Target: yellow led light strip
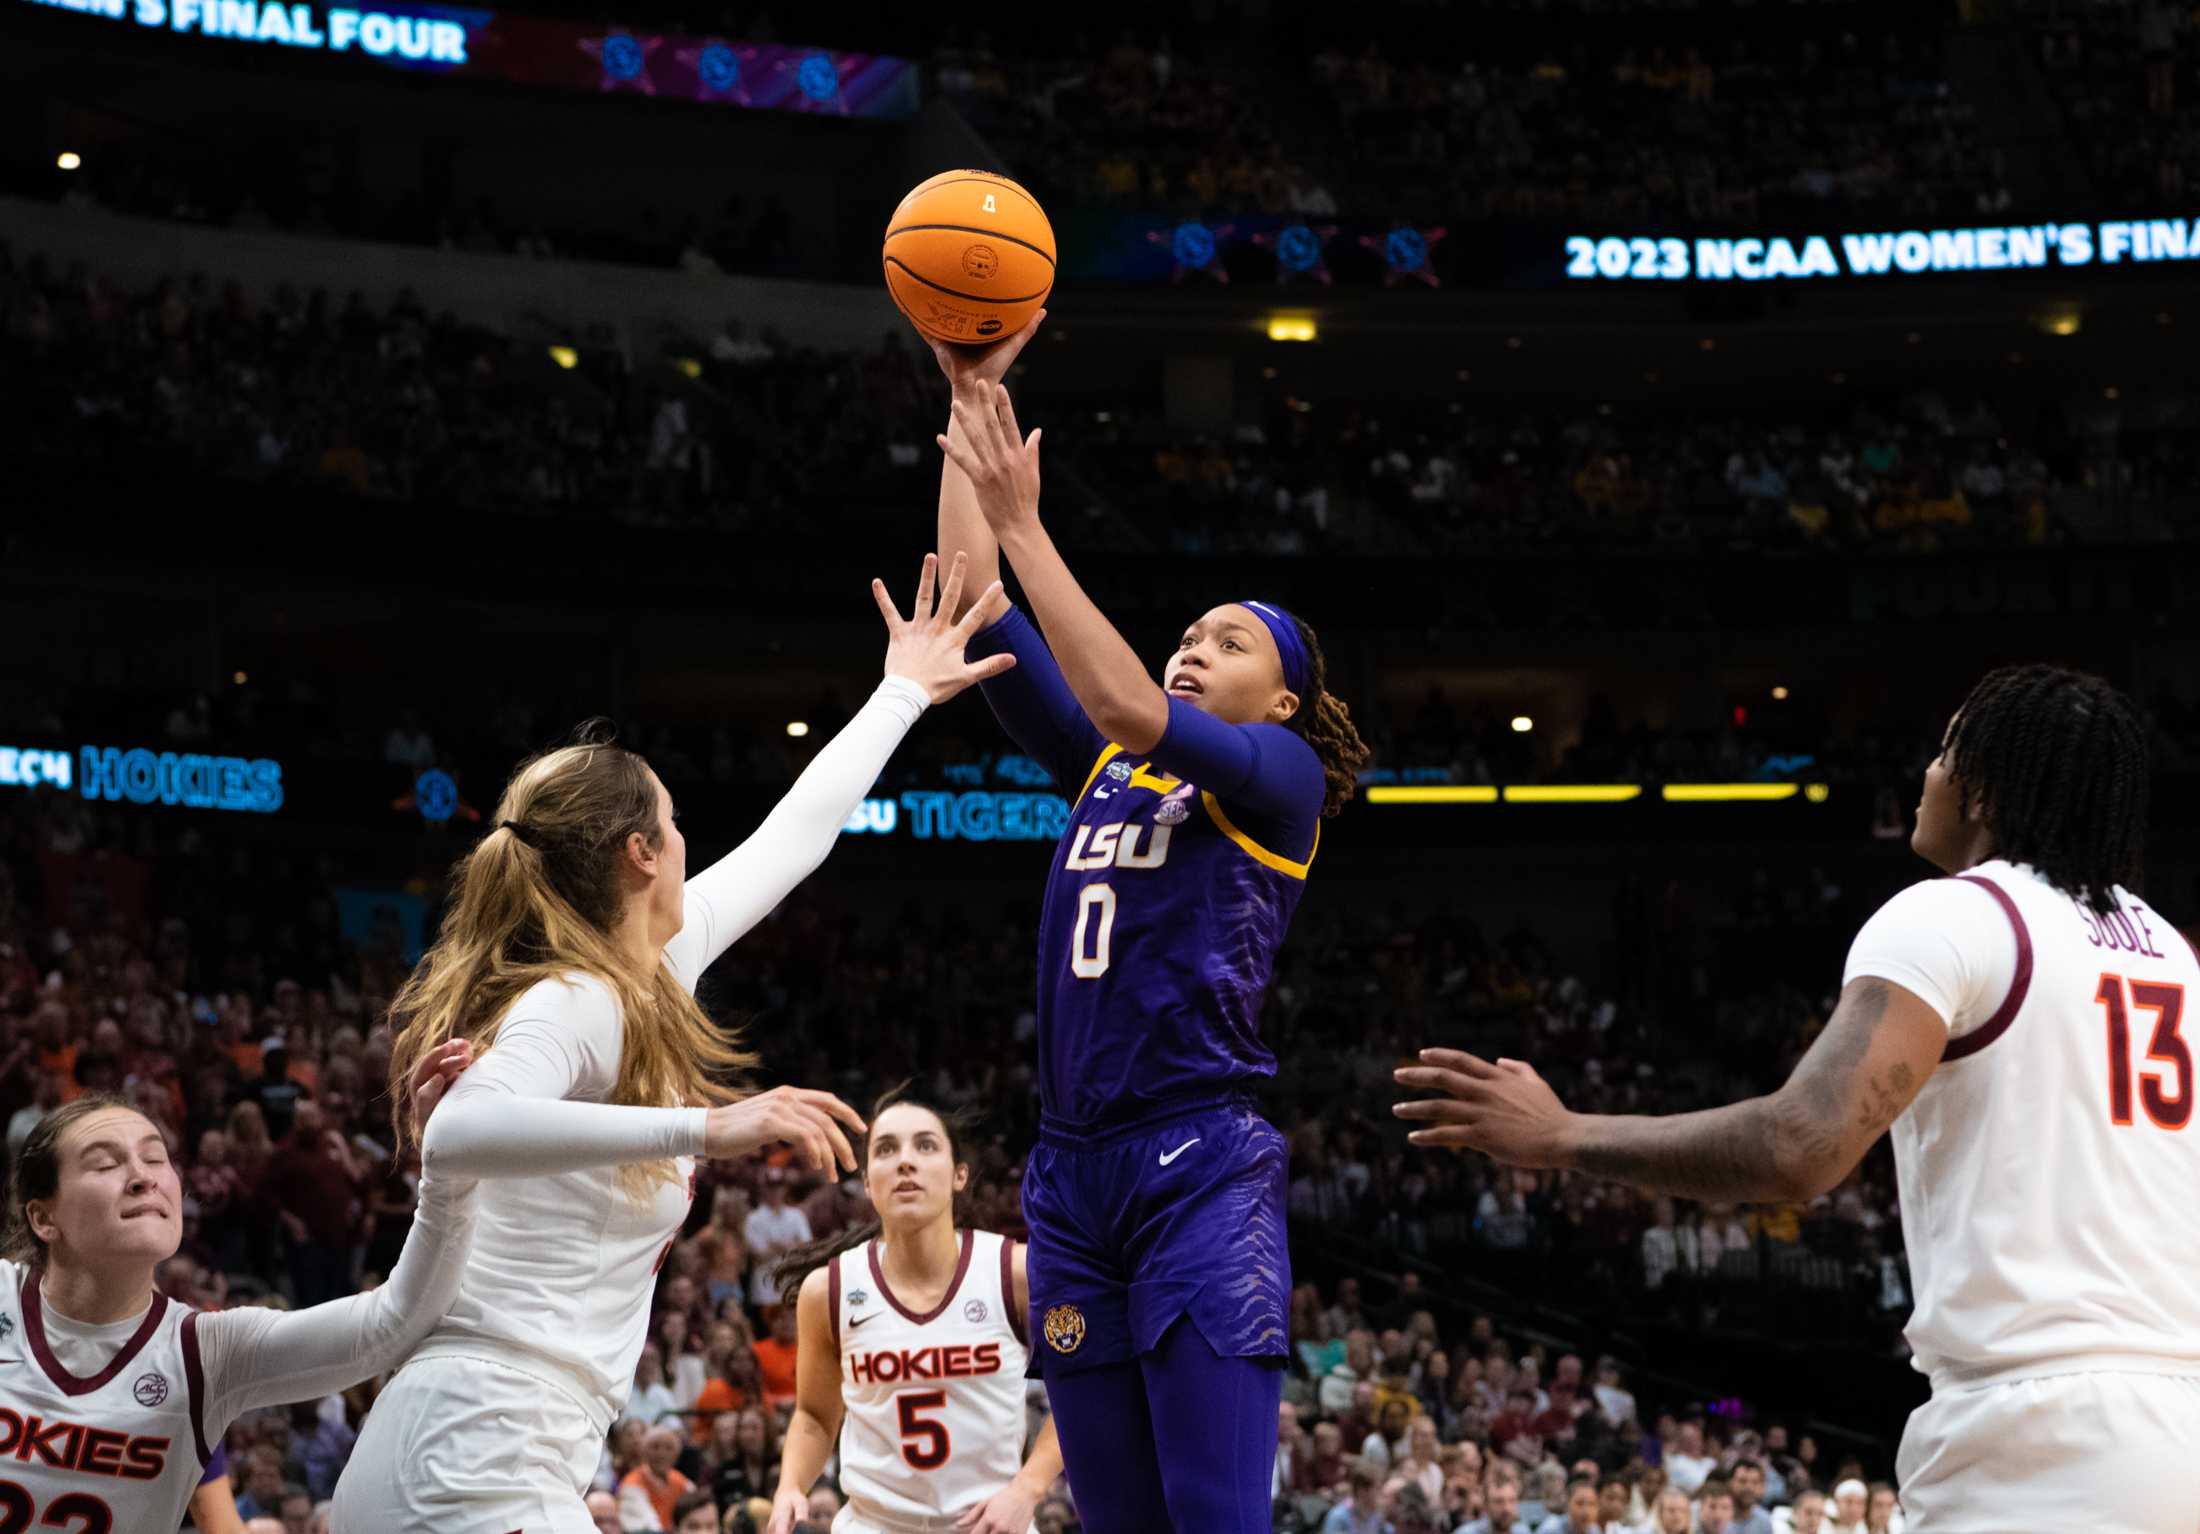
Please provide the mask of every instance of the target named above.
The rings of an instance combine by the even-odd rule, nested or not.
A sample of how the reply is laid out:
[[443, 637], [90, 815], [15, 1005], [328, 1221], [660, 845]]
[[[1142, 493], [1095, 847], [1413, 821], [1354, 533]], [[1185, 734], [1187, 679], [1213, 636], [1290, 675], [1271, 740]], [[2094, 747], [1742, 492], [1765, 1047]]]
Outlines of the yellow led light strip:
[[1498, 802], [1499, 789], [1488, 786], [1463, 786], [1424, 785], [1420, 786], [1376, 786], [1366, 789], [1365, 798], [1371, 804], [1489, 804]]
[[1505, 803], [1616, 803], [1634, 800], [1642, 794], [1641, 785], [1538, 785], [1534, 786], [1508, 786], [1503, 791]]
[[1669, 802], [1730, 802], [1737, 801], [1766, 802], [1784, 800], [1794, 797], [1800, 790], [1800, 786], [1793, 783], [1729, 783], [1725, 784], [1668, 784], [1661, 789], [1662, 797]]

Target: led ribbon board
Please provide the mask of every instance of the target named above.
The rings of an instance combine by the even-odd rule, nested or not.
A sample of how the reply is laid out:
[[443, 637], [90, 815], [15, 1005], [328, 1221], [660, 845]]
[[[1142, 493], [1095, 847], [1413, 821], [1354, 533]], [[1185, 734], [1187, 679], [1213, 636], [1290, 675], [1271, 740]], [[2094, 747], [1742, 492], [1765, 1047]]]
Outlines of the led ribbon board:
[[840, 116], [899, 118], [913, 115], [919, 103], [919, 74], [914, 62], [897, 57], [557, 20], [406, 0], [340, 4], [324, 0], [16, 0], [143, 31], [360, 58], [395, 68], [597, 93], [620, 92], [732, 106]]
[[2060, 270], [2200, 262], [2200, 219], [2167, 218], [1854, 232], [1850, 233], [1729, 237], [1571, 236], [1564, 239], [1564, 277], [1577, 281], [1635, 282], [1795, 280], [1817, 278], [1883, 278], [1900, 275], [2018, 270]]
[[277, 761], [189, 752], [83, 745], [74, 753], [62, 750], [0, 746], [0, 787], [78, 789], [86, 799], [273, 814], [285, 802], [281, 766]]

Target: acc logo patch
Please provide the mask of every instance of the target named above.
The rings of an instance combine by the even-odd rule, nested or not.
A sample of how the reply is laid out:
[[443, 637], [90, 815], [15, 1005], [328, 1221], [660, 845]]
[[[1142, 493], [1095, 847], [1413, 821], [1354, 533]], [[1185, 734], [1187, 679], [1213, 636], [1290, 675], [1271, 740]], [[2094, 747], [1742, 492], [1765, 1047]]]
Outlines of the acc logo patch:
[[966, 1304], [963, 1312], [966, 1322], [973, 1324], [983, 1323], [988, 1318], [989, 1310], [986, 1302], [981, 1299], [973, 1299]]
[[1056, 1352], [1067, 1355], [1075, 1352], [1084, 1340], [1087, 1325], [1080, 1309], [1073, 1305], [1059, 1305], [1049, 1309], [1044, 1316], [1043, 1331], [1046, 1341]]
[[139, 1377], [133, 1384], [133, 1395], [139, 1405], [150, 1408], [158, 1406], [166, 1400], [170, 1392], [170, 1387], [164, 1376], [156, 1372], [150, 1372]]

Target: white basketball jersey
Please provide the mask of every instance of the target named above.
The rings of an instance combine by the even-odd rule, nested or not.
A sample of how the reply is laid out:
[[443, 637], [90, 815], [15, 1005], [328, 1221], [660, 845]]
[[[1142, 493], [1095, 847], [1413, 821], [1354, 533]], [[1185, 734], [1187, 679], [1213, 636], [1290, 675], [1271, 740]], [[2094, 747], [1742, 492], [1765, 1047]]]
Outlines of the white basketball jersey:
[[2200, 1129], [2196, 1127], [2193, 1041], [2200, 1033], [2200, 961], [2172, 923], [2120, 888], [2118, 912], [2101, 917], [2024, 867], [1996, 860], [1967, 876], [2016, 929], [2017, 961], [2009, 993], [1983, 1022], [1956, 1037], [1917, 1097], [1892, 1128], [1916, 1309], [1907, 1331], [1917, 1366], [1939, 1385], [2096, 1368], [2200, 1375]]
[[141, 1323], [119, 1343], [99, 1372], [79, 1377], [61, 1363], [49, 1342], [35, 1276], [23, 1265], [0, 1260], [0, 1529], [59, 1529], [71, 1534], [126, 1534], [177, 1529], [210, 1457], [198, 1421], [203, 1386], [194, 1327], [196, 1313], [157, 1294]]
[[830, 1268], [830, 1306], [841, 1358], [845, 1414], [840, 1443], [841, 1483], [852, 1504], [884, 1518], [934, 1520], [957, 1515], [1003, 1489], [1021, 1468], [1025, 1434], [1025, 1345], [1013, 1307], [1012, 1242], [997, 1234], [964, 1230], [957, 1273], [944, 1299], [930, 1313], [916, 1314], [894, 1296], [881, 1269], [875, 1241], [841, 1254]]

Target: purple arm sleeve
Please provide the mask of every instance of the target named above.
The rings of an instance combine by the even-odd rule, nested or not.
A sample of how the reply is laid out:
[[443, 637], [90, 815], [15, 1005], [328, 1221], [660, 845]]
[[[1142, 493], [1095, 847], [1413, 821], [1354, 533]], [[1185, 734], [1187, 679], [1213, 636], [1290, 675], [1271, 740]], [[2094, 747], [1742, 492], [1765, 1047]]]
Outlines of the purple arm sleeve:
[[1310, 845], [1327, 787], [1321, 762], [1311, 746], [1295, 732], [1278, 724], [1235, 725], [1210, 716], [1182, 698], [1169, 699], [1169, 724], [1150, 756], [1157, 766], [1265, 822], [1282, 844], [1295, 848]]
[[1002, 726], [1023, 751], [1048, 767], [1065, 796], [1075, 796], [1107, 742], [1083, 710], [1038, 630], [1021, 610], [1012, 605], [1001, 619], [979, 632], [966, 647], [966, 658], [973, 661], [1002, 653], [1014, 653], [1017, 666], [980, 684], [983, 694]]
[[217, 1443], [214, 1447], [205, 1471], [199, 1484], [204, 1485], [227, 1476], [230, 1471], [224, 1443]]

